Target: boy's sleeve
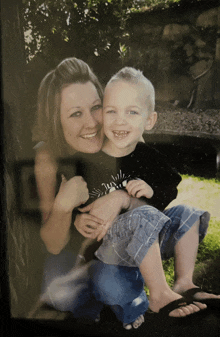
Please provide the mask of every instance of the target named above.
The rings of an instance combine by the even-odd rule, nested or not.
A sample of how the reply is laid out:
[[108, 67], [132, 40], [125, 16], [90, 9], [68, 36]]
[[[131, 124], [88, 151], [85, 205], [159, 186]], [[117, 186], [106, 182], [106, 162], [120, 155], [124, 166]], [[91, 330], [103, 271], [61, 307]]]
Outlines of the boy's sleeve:
[[178, 193], [177, 186], [181, 180], [180, 178], [174, 185], [174, 181], [166, 181], [165, 183], [161, 183], [159, 182], [151, 185], [152, 188], [154, 192], [153, 198], [149, 199], [149, 204], [150, 204], [155, 207], [161, 211], [163, 211], [170, 203], [172, 201], [176, 198]]
[[170, 202], [176, 198], [178, 193], [177, 187], [182, 179], [181, 177], [175, 169], [171, 167], [167, 160], [167, 157], [155, 150], [152, 156], [152, 160], [150, 161], [152, 164], [151, 173], [148, 180], [145, 181], [153, 188], [154, 194], [152, 198], [148, 199], [148, 203], [162, 211], [168, 206]]

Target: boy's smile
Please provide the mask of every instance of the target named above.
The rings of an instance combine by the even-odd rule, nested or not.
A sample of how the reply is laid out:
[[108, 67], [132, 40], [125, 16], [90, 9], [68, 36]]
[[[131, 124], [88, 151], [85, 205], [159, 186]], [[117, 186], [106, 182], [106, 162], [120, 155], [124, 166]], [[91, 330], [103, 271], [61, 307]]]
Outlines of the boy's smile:
[[124, 131], [113, 131], [114, 136], [119, 139], [122, 139], [126, 137], [129, 133], [130, 132]]
[[111, 83], [106, 87], [104, 98], [103, 114], [104, 132], [107, 138], [103, 147], [103, 151], [113, 156], [117, 157], [124, 156], [131, 153], [135, 149], [137, 142], [141, 140], [142, 135], [148, 124], [149, 114], [148, 114], [146, 102], [148, 93], [143, 85], [138, 85], [122, 80], [118, 80]]

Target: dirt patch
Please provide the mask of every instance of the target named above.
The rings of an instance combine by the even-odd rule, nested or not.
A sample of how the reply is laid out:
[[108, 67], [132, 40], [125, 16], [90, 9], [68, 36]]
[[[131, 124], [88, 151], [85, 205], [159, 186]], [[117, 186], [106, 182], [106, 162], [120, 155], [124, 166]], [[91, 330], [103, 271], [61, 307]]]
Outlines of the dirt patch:
[[166, 103], [157, 103], [156, 106], [156, 110], [158, 113], [158, 120], [152, 132], [168, 132], [182, 134], [190, 134], [194, 133], [198, 136], [201, 135], [201, 137], [215, 137], [220, 138], [220, 109], [209, 109], [204, 111], [199, 109], [192, 110], [181, 108], [172, 104]]

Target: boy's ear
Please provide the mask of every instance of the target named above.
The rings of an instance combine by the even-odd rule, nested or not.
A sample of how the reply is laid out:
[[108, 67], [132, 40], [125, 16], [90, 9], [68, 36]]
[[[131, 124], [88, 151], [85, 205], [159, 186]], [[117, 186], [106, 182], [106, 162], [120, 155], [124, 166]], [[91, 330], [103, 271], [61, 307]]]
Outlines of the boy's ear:
[[148, 118], [146, 122], [145, 130], [147, 131], [151, 130], [154, 126], [157, 120], [157, 111], [156, 113], [155, 111], [151, 113]]

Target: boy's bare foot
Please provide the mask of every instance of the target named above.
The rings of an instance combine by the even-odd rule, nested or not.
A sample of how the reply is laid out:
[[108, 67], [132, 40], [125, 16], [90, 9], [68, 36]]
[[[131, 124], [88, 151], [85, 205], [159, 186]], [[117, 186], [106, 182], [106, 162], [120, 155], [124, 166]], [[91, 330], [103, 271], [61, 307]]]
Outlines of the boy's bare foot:
[[123, 327], [127, 330], [131, 330], [132, 328], [136, 329], [140, 327], [144, 321], [144, 317], [145, 316], [141, 315], [132, 323], [128, 324], [123, 324]]
[[[149, 307], [152, 311], [157, 313], [163, 308], [174, 301], [178, 300], [182, 298], [182, 296], [176, 293], [170, 289], [171, 290], [164, 291], [163, 293], [159, 294], [155, 297], [150, 296], [149, 301]], [[199, 302], [194, 302], [191, 304], [186, 305], [184, 299], [183, 300], [183, 306], [179, 305], [178, 304], [179, 308], [175, 309], [170, 312], [169, 311], [169, 316], [174, 317], [184, 317], [190, 315], [206, 308], [208, 306], [204, 304]]]

